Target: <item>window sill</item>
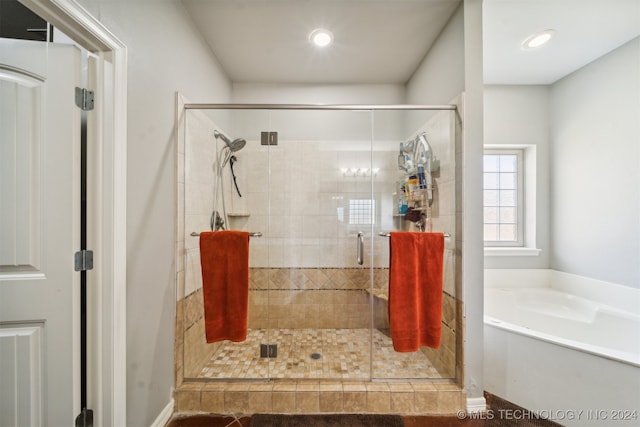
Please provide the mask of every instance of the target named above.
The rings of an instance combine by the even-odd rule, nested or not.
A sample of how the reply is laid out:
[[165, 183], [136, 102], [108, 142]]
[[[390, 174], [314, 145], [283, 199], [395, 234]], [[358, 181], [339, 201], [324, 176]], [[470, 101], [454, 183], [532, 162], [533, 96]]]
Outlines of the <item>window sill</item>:
[[525, 247], [484, 247], [484, 256], [496, 257], [505, 256], [539, 256], [541, 249]]

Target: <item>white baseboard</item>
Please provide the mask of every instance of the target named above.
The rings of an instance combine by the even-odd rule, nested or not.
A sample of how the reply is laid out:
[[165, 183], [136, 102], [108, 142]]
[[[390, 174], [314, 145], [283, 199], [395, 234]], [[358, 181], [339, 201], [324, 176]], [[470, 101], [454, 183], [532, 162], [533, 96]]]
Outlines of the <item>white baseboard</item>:
[[170, 419], [173, 413], [174, 407], [174, 399], [172, 398], [165, 408], [161, 412], [151, 425], [150, 427], [164, 427]]
[[485, 412], [487, 409], [486, 403], [486, 399], [483, 397], [477, 397], [475, 398], [467, 398], [467, 413], [472, 413]]

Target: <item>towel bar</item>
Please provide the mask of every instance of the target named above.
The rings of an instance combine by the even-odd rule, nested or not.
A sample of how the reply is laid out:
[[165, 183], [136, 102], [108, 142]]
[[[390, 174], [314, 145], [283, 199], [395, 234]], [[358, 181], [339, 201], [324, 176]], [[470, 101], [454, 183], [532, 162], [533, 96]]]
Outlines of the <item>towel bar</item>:
[[[378, 235], [382, 237], [390, 237], [390, 232], [379, 232], [379, 234]], [[449, 238], [452, 236], [448, 233], [443, 233], [445, 238]]]
[[[262, 232], [249, 232], [249, 236], [252, 237], [262, 237]], [[190, 236], [197, 237], [201, 234], [197, 232], [192, 232], [191, 231]]]

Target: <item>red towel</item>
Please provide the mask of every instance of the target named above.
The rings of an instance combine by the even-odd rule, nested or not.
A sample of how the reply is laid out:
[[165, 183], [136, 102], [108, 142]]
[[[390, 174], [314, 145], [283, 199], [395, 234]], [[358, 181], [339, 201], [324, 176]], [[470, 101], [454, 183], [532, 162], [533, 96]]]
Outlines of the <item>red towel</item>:
[[390, 234], [390, 265], [388, 310], [390, 329], [394, 350], [398, 352], [414, 352], [424, 345], [435, 348], [439, 348], [441, 336], [443, 277], [444, 237], [443, 233], [394, 232]]
[[244, 341], [247, 335], [248, 317], [249, 233], [241, 231], [216, 231], [200, 233], [200, 252], [202, 272], [205, 328], [207, 343], [228, 340], [236, 342]]

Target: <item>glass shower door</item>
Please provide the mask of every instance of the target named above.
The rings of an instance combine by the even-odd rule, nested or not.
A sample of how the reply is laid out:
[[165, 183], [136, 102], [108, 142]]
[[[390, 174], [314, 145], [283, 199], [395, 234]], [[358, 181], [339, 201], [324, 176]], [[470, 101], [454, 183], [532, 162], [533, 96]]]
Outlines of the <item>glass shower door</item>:
[[[454, 378], [456, 368], [456, 324], [457, 318], [455, 268], [455, 196], [456, 117], [453, 111], [414, 111], [399, 109], [346, 110], [308, 107], [299, 109], [275, 108], [267, 109], [243, 108], [188, 110], [185, 120], [185, 282], [183, 292], [184, 377], [203, 379], [309, 379], [346, 380]], [[428, 216], [431, 230], [450, 234], [445, 246], [442, 328], [442, 343], [439, 349], [424, 348], [412, 353], [394, 352], [388, 318], [389, 238], [379, 234], [394, 231], [418, 231], [417, 225], [402, 210], [401, 198]], [[247, 340], [239, 342], [204, 343], [202, 287], [198, 241], [191, 233], [210, 229], [212, 211], [218, 211], [224, 228], [254, 233], [249, 246], [249, 296]], [[426, 192], [410, 198], [403, 189], [406, 174], [398, 166], [399, 143], [410, 141], [423, 132], [432, 146], [438, 168], [433, 171], [433, 203], [425, 205]], [[237, 148], [220, 158], [226, 144]]]
[[[268, 359], [261, 357], [260, 344], [266, 341], [270, 320], [268, 311], [268, 252], [262, 236], [267, 234], [269, 206], [268, 195], [268, 150], [260, 144], [260, 132], [255, 130], [268, 128], [268, 112], [264, 110], [222, 109], [190, 109], [185, 112], [184, 159], [184, 286], [179, 291], [182, 299], [183, 365], [184, 378], [204, 380], [211, 379], [270, 379]], [[213, 229], [240, 230], [250, 232], [249, 251], [249, 285], [248, 328], [246, 340], [239, 342], [226, 340], [209, 343], [205, 341], [204, 298], [200, 258], [199, 233]], [[236, 261], [231, 253], [230, 263]], [[237, 262], [247, 262], [238, 258]]]
[[[412, 379], [455, 378], [456, 360], [456, 310], [455, 257], [456, 198], [455, 194], [456, 116], [454, 111], [414, 110], [388, 110], [380, 109], [373, 112], [373, 128], [372, 161], [374, 169], [378, 169], [373, 181], [373, 195], [380, 205], [379, 214], [374, 230], [373, 283], [373, 318], [372, 379]], [[428, 232], [442, 232], [450, 236], [445, 239], [442, 298], [441, 342], [438, 348], [423, 346], [416, 352], [396, 352], [393, 347], [389, 326], [388, 296], [390, 247], [388, 233], [393, 231]], [[415, 256], [420, 266], [427, 262], [423, 254], [403, 254], [403, 256]], [[427, 144], [429, 157], [420, 144]], [[423, 171], [430, 176], [418, 177]]]
[[[269, 344], [277, 346], [277, 356], [270, 360], [270, 376], [274, 378], [349, 379], [369, 380], [370, 376], [371, 320], [370, 294], [371, 282], [369, 245], [377, 206], [371, 195], [371, 111], [325, 110], [271, 110], [269, 131], [271, 135], [268, 147], [269, 183], [268, 187], [269, 209], [268, 225], [263, 244], [267, 245], [269, 266], [268, 287]], [[358, 232], [364, 235], [362, 263], [357, 260]]]

